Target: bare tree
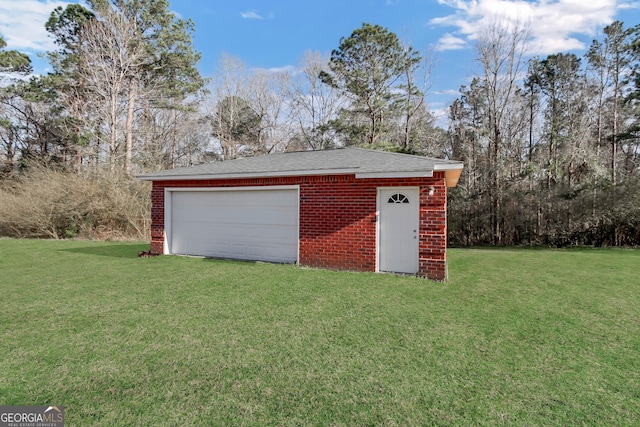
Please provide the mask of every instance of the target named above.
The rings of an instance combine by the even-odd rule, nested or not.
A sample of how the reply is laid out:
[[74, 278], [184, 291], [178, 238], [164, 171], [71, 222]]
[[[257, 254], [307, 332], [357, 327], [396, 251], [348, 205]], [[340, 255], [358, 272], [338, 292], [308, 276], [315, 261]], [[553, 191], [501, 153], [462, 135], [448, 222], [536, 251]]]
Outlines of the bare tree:
[[293, 76], [288, 96], [291, 109], [290, 113], [296, 125], [296, 133], [300, 135], [304, 143], [304, 148], [315, 150], [330, 148], [336, 145], [336, 136], [331, 126], [331, 121], [335, 119], [338, 113], [346, 104], [346, 99], [333, 87], [322, 82], [319, 76], [322, 71], [328, 72], [328, 59], [318, 52], [306, 51], [299, 73]]
[[511, 112], [510, 107], [516, 94], [517, 82], [522, 77], [522, 73], [525, 63], [526, 45], [530, 32], [528, 27], [517, 23], [510, 26], [503, 23], [495, 22], [484, 29], [479, 36], [476, 46], [477, 52], [477, 60], [482, 67], [482, 74], [481, 78], [487, 97], [486, 112], [488, 116], [489, 147], [489, 164], [492, 232], [494, 237], [494, 243], [501, 243], [500, 215], [502, 195], [501, 188], [500, 158], [507, 121], [507, 117]]
[[244, 64], [237, 58], [224, 54], [221, 59], [216, 76], [213, 80], [208, 116], [211, 122], [212, 135], [217, 141], [220, 147], [220, 155], [223, 160], [259, 154], [266, 154], [276, 151], [284, 151], [294, 141], [292, 121], [288, 99], [291, 75], [285, 71], [257, 70], [247, 70]]
[[221, 156], [223, 160], [233, 159], [241, 155], [242, 147], [247, 144], [257, 144], [257, 137], [256, 133], [259, 119], [249, 102], [250, 92], [250, 78], [245, 66], [239, 59], [225, 53], [223, 54], [214, 78], [211, 92], [212, 96], [209, 106], [210, 111], [208, 115], [211, 121], [212, 135], [219, 143]]
[[[78, 83], [75, 89], [65, 94], [68, 111], [79, 113], [83, 111], [93, 111], [89, 115], [85, 114], [85, 118], [93, 122], [90, 127], [95, 130], [95, 136], [99, 138], [104, 134], [109, 148], [108, 159], [111, 170], [114, 170], [120, 154], [121, 139], [119, 135], [122, 122], [126, 123], [125, 132], [125, 155], [124, 169], [128, 174], [131, 169], [132, 140], [131, 135], [131, 109], [135, 100], [135, 80], [131, 77], [145, 61], [145, 52], [135, 28], [135, 24], [122, 15], [106, 8], [101, 14], [100, 19], [90, 20], [85, 25], [83, 42], [77, 47], [78, 62], [76, 72]], [[100, 127], [101, 116], [109, 118], [105, 128]]]
[[210, 133], [210, 123], [202, 118], [202, 113], [198, 111], [171, 109], [159, 109], [145, 108], [143, 113], [137, 117], [134, 133], [144, 135], [140, 142], [134, 147], [133, 154], [135, 161], [145, 170], [150, 170], [154, 171], [192, 165], [202, 163], [208, 156]]
[[[404, 150], [410, 150], [412, 143], [415, 138], [412, 138], [414, 127], [418, 124], [429, 121], [429, 117], [425, 116], [426, 111], [426, 105], [425, 98], [430, 88], [431, 82], [430, 80], [433, 68], [433, 57], [430, 51], [426, 51], [421, 57], [422, 59], [419, 68], [415, 64], [409, 61], [404, 62], [403, 78], [404, 82], [398, 86], [404, 92], [404, 96], [398, 99], [398, 109], [401, 121], [399, 128], [401, 137], [397, 144]], [[403, 48], [407, 51], [407, 56], [409, 56], [412, 49], [409, 45], [405, 43]], [[423, 139], [427, 135], [422, 135]]]
[[[609, 139], [611, 146], [611, 155], [609, 163], [612, 183], [615, 187], [617, 180], [617, 166], [620, 135], [623, 131], [624, 125], [623, 102], [626, 95], [624, 92], [634, 68], [633, 53], [632, 29], [625, 29], [622, 22], [616, 21], [604, 28], [604, 36], [602, 40], [594, 40], [586, 55], [596, 83], [597, 93], [597, 133], [598, 145], [601, 146], [606, 135]], [[609, 110], [609, 117], [606, 115]]]

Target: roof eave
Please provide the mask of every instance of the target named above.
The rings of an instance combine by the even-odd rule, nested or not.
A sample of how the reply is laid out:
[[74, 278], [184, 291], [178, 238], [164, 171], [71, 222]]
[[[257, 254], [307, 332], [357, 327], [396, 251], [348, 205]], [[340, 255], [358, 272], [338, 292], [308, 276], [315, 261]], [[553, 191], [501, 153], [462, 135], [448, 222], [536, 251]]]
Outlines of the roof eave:
[[464, 163], [462, 162], [458, 162], [452, 163], [454, 162], [450, 163], [436, 163], [434, 166], [434, 171], [458, 170], [460, 170], [464, 168]]
[[260, 173], [210, 174], [184, 175], [154, 175], [150, 176], [144, 175], [139, 175], [135, 178], [141, 181], [174, 181], [197, 180], [241, 179], [265, 178], [276, 177], [303, 176], [338, 175], [354, 174], [356, 179], [377, 178], [412, 178], [433, 177], [433, 171], [413, 171], [405, 172], [401, 171], [387, 172], [365, 172], [359, 173], [354, 169], [335, 169], [333, 170], [322, 170], [315, 171], [311, 170], [303, 171], [279, 172]]
[[292, 171], [262, 172], [215, 174], [174, 175], [169, 174], [165, 175], [139, 175], [135, 178], [142, 181], [174, 181], [197, 180], [243, 179], [263, 178], [278, 177], [303, 176], [332, 175], [338, 175], [355, 174], [357, 169], [351, 168], [346, 169], [334, 169], [312, 170]]
[[433, 177], [433, 171], [395, 171], [393, 172], [368, 172], [356, 173], [356, 179], [375, 178], [412, 178]]
[[450, 188], [456, 187], [464, 167], [464, 162], [451, 162], [449, 163], [438, 163], [434, 165], [434, 171], [444, 171], [445, 177], [446, 186]]

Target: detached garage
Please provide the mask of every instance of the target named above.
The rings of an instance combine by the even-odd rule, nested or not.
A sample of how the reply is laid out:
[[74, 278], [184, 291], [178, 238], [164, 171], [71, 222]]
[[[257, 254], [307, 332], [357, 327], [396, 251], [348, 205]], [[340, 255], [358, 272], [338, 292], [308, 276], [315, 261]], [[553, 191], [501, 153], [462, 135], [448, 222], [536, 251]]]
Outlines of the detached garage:
[[152, 233], [151, 252], [159, 254], [178, 254], [299, 264], [324, 268], [363, 271], [384, 271], [415, 274], [437, 280], [446, 280], [446, 187], [456, 186], [463, 163], [402, 154], [351, 148], [330, 150], [275, 154], [201, 165], [141, 175], [139, 179], [152, 181]]

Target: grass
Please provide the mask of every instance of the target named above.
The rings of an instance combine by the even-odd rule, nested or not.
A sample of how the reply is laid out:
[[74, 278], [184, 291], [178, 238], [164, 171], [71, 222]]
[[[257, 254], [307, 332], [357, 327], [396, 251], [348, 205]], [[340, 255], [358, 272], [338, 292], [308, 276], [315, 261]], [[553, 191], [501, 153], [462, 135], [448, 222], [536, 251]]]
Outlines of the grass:
[[449, 252], [449, 282], [443, 284], [410, 277], [315, 270], [290, 266], [177, 257], [137, 258], [137, 253], [149, 245], [113, 242], [0, 240], [0, 405], [64, 405], [67, 425], [256, 425], [639, 425], [640, 413], [640, 250], [558, 250], [454, 249]]

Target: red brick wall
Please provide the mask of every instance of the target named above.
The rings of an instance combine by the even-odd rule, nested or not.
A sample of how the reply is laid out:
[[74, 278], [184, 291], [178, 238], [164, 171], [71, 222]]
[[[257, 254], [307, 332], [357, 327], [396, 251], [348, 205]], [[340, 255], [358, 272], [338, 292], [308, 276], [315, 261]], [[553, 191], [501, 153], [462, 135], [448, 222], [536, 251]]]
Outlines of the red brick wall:
[[[411, 186], [420, 187], [420, 222], [419, 275], [435, 280], [446, 280], [446, 190], [443, 172], [436, 172], [433, 178], [406, 178], [356, 179], [354, 175], [309, 176], [295, 177], [218, 180], [160, 181], [153, 182], [152, 201], [151, 249], [153, 253], [163, 254], [164, 236], [164, 187], [219, 187], [285, 185], [300, 185], [300, 224], [299, 237], [300, 241], [299, 264], [308, 266], [343, 270], [376, 271], [376, 227], [377, 187]], [[431, 187], [435, 190], [432, 196], [428, 194]]]

